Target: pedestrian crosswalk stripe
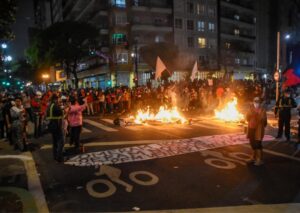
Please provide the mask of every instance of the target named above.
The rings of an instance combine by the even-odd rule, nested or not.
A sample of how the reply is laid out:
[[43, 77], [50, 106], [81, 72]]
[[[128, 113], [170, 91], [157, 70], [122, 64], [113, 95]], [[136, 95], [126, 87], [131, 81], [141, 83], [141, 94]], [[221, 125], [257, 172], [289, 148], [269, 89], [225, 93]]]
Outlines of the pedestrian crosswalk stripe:
[[92, 131], [88, 129], [83, 127], [82, 129], [82, 133], [91, 133]]
[[112, 119], [100, 119], [103, 121], [110, 124], [114, 124]]
[[108, 127], [98, 122], [92, 120], [86, 119], [84, 119], [84, 122], [96, 127], [109, 132], [116, 132], [119, 130], [109, 127]]

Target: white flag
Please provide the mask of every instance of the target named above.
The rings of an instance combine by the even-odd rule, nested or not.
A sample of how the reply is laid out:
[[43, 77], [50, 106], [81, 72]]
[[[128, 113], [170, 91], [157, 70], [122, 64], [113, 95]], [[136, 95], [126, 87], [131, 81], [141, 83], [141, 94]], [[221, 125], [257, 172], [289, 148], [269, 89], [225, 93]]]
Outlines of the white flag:
[[155, 80], [159, 79], [160, 78], [163, 71], [167, 69], [166, 67], [162, 61], [159, 57], [157, 57], [156, 68], [155, 76]]
[[196, 61], [193, 68], [192, 72], [191, 77], [190, 77], [193, 82], [196, 77], [196, 73], [198, 72], [198, 68], [197, 61]]

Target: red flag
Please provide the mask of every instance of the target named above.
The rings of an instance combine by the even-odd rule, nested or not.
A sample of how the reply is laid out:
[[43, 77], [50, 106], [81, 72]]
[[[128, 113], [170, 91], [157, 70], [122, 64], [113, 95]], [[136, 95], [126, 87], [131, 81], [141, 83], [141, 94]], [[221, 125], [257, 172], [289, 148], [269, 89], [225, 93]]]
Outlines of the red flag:
[[289, 69], [286, 71], [285, 72], [283, 75], [286, 79], [286, 81], [285, 81], [283, 86], [286, 87], [294, 86], [295, 85], [300, 84], [300, 77], [295, 74], [294, 69], [290, 68], [292, 69]]

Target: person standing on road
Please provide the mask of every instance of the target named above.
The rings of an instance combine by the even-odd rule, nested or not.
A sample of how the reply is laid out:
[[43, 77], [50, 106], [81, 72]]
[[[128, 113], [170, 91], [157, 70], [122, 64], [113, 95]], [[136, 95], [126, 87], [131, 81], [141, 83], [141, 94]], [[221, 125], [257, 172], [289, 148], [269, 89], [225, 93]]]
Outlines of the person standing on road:
[[253, 101], [253, 104], [251, 104], [250, 108], [247, 113], [246, 118], [248, 122], [247, 137], [253, 150], [253, 156], [250, 162], [257, 166], [259, 166], [263, 164], [262, 158], [263, 152], [262, 141], [264, 136], [265, 128], [267, 124], [267, 118], [266, 111], [262, 106], [259, 97], [255, 97]]
[[285, 127], [285, 133], [286, 141], [289, 142], [290, 142], [290, 129], [291, 113], [291, 109], [297, 107], [297, 105], [295, 101], [291, 96], [291, 91], [287, 89], [287, 90], [284, 91], [284, 95], [281, 97], [279, 99], [276, 103], [275, 110], [275, 116], [276, 118], [279, 117], [278, 124], [278, 133], [276, 138], [279, 139], [282, 137], [283, 131], [283, 127]]
[[63, 111], [60, 105], [58, 96], [54, 93], [51, 98], [51, 103], [48, 108], [47, 111], [47, 119], [49, 120], [49, 124], [48, 128], [50, 132], [52, 135], [53, 149], [53, 153], [54, 159], [58, 161], [59, 162], [63, 162], [63, 150], [64, 144], [63, 123], [62, 121], [63, 117]]
[[73, 145], [74, 143], [76, 151], [79, 151], [80, 147], [80, 134], [82, 130], [82, 113], [85, 109], [86, 108], [86, 104], [82, 105], [79, 105], [78, 101], [74, 98], [72, 98], [70, 99], [71, 105], [68, 110], [68, 120], [70, 128], [70, 145]]

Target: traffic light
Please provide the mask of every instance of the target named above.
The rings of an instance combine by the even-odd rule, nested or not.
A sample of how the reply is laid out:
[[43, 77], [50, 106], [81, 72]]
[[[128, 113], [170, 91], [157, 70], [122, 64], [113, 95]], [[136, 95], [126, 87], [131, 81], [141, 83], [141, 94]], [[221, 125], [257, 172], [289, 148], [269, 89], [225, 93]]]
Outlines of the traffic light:
[[3, 80], [2, 85], [6, 85], [6, 82], [4, 81]]
[[18, 80], [17, 85], [20, 85], [22, 83], [19, 81]]
[[6, 86], [10, 86], [10, 82], [6, 82]]
[[111, 80], [107, 81], [107, 85], [110, 86], [111, 86], [111, 81], [109, 81]]

